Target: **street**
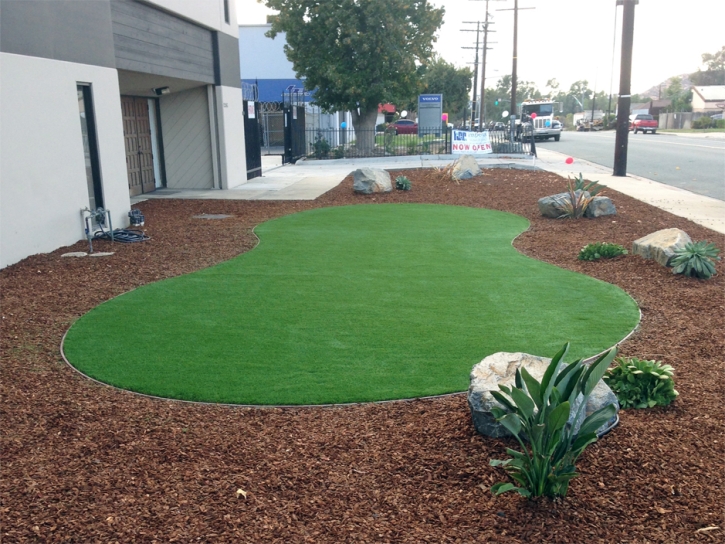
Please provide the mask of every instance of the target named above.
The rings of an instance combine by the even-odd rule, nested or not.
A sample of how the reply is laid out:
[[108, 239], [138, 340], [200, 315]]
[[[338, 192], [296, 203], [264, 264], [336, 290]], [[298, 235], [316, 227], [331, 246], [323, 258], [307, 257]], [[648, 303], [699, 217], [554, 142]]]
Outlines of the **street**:
[[[725, 201], [725, 139], [711, 139], [688, 137], [663, 133], [634, 135], [630, 132], [628, 149], [627, 172], [699, 194]], [[586, 132], [564, 131], [559, 142], [551, 140], [544, 142], [537, 142], [537, 147], [541, 147], [613, 168], [615, 137], [615, 131], [599, 132]]]

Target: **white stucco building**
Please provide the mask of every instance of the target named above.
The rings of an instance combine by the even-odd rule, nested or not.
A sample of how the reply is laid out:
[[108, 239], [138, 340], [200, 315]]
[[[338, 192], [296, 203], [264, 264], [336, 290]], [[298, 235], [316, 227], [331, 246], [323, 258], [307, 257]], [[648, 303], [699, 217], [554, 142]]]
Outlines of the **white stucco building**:
[[160, 188], [230, 188], [246, 182], [244, 126], [235, 4], [234, 0], [0, 0], [0, 267], [8, 266], [30, 255], [53, 250], [84, 238], [80, 209], [102, 207], [111, 211], [114, 226], [127, 226], [130, 197]]

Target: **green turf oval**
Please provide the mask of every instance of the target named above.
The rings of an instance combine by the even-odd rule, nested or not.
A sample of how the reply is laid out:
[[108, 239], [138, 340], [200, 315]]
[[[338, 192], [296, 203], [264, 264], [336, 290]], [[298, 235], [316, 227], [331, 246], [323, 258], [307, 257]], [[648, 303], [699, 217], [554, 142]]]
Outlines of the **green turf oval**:
[[618, 287], [523, 256], [513, 248], [510, 241], [529, 226], [526, 218], [492, 210], [436, 205], [392, 204], [333, 207], [293, 214], [261, 224], [256, 230], [261, 242], [254, 250], [212, 268], [147, 285], [104, 303], [78, 320], [68, 332], [63, 349], [69, 361], [88, 376], [119, 387], [169, 398], [243, 404], [323, 404], [408, 398], [466, 390], [471, 366], [496, 351], [520, 351], [551, 357], [566, 341], [572, 341], [572, 357], [590, 356], [617, 343], [637, 325], [639, 313], [635, 302]]

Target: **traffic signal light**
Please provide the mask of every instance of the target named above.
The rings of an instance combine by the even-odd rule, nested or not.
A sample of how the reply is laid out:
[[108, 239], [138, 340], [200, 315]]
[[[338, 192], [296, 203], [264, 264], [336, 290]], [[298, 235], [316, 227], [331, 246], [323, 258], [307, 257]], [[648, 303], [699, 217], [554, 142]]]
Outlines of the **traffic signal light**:
[[494, 103], [496, 107], [497, 106], [499, 105], [499, 101], [497, 98]]

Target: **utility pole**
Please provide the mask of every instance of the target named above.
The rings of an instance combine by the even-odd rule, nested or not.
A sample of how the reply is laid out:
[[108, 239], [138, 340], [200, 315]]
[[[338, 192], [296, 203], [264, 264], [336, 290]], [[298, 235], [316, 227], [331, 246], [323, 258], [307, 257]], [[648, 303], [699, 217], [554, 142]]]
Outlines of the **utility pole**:
[[629, 119], [631, 100], [631, 74], [633, 39], [635, 6], [640, 0], [616, 0], [616, 5], [623, 5], [622, 44], [620, 76], [620, 87], [619, 91], [613, 176], [626, 177], [629, 127]]
[[[476, 116], [477, 102], [476, 97], [477, 89], [479, 57], [480, 30], [481, 26], [481, 21], [464, 21], [463, 24], [476, 24], [476, 39], [474, 69], [473, 96], [472, 100], [471, 117], [470, 123], [471, 125], [471, 130], [473, 130]], [[460, 31], [469, 32], [473, 32], [473, 30], [463, 29]], [[464, 49], [475, 49], [472, 47], [461, 47]]]
[[511, 109], [513, 110], [511, 116], [511, 137], [513, 141], [515, 130], [516, 108], [517, 75], [517, 45], [518, 23], [518, 11], [521, 9], [536, 9], [534, 8], [518, 8], [518, 0], [515, 0], [514, 8], [502, 9], [496, 11], [514, 11], [514, 23], [513, 46], [512, 84], [511, 97]]
[[[489, 21], [489, 0], [485, 0], [485, 6], [484, 31], [483, 47], [482, 70], [480, 92], [480, 100], [481, 106], [479, 122], [479, 128], [483, 129], [485, 118], [485, 89], [486, 73], [487, 51], [489, 49], [488, 44], [488, 32], [496, 32], [489, 29], [489, 25], [494, 23]], [[471, 0], [474, 1], [483, 1], [481, 0]], [[495, 1], [503, 1], [501, 0], [492, 0]]]

